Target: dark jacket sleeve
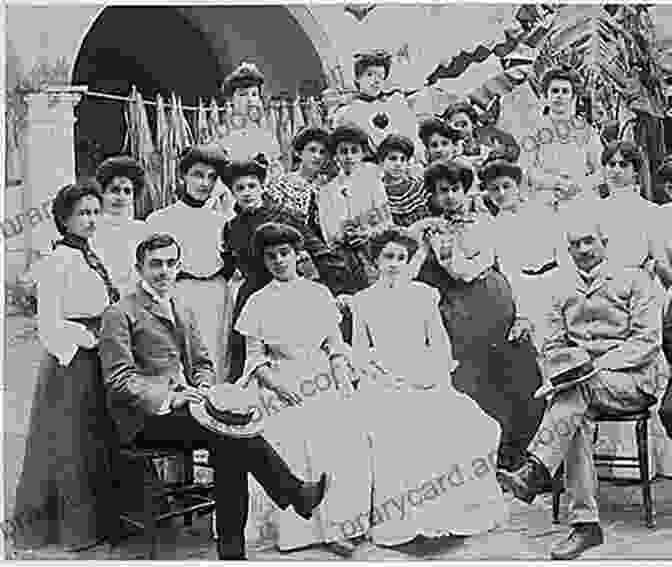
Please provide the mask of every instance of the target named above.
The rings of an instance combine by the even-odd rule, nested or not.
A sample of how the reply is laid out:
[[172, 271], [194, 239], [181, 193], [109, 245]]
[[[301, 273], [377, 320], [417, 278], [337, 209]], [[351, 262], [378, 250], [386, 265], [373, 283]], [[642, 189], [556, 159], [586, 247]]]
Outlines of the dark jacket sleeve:
[[226, 280], [230, 279], [235, 271], [238, 263], [237, 261], [237, 257], [230, 244], [230, 224], [228, 221], [224, 226], [221, 233], [219, 250], [220, 252], [220, 256], [224, 264], [220, 271], [220, 272]]
[[156, 377], [143, 376], [139, 371], [136, 365], [133, 352], [132, 340], [133, 330], [129, 318], [124, 310], [116, 304], [107, 309], [103, 314], [99, 350], [103, 377], [109, 401], [112, 406], [122, 406], [139, 407], [149, 414], [155, 414], [160, 410], [170, 391], [168, 381], [163, 381]]

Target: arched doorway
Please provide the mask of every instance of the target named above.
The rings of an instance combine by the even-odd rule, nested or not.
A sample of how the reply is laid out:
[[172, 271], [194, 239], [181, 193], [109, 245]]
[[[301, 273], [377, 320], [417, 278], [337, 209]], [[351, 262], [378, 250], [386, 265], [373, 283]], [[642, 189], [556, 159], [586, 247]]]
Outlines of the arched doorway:
[[[280, 6], [195, 6], [182, 7], [160, 6], [110, 6], [103, 9], [85, 36], [73, 67], [72, 81], [73, 85], [87, 85], [90, 90], [127, 96], [134, 84], [146, 99], [155, 97], [159, 93], [168, 97], [172, 91], [181, 97], [185, 105], [197, 104], [199, 96], [207, 101], [218, 93], [221, 81], [241, 60], [254, 61], [266, 75], [266, 94], [296, 94], [301, 90], [311, 89], [313, 95], [326, 86], [326, 67], [317, 49], [324, 51], [325, 38], [320, 38], [318, 47], [308, 34], [315, 35], [315, 30], [306, 30], [295, 10]], [[79, 106], [76, 133], [77, 168], [80, 175], [90, 175], [99, 159], [120, 152], [125, 132], [124, 104], [86, 96]], [[153, 122], [153, 112], [148, 112], [148, 118]]]
[[[73, 85], [88, 85], [89, 90], [127, 96], [134, 84], [147, 99], [174, 91], [181, 96], [186, 104], [193, 104], [199, 96], [208, 97], [216, 93], [221, 70], [218, 60], [202, 32], [173, 7], [113, 6], [103, 10], [84, 39], [73, 70]], [[79, 104], [76, 134], [78, 170], [81, 174], [89, 174], [94, 164], [86, 162], [86, 156], [92, 154], [94, 145], [100, 149], [93, 158], [96, 162], [102, 157], [119, 152], [123, 144], [125, 128], [123, 103], [87, 97]]]

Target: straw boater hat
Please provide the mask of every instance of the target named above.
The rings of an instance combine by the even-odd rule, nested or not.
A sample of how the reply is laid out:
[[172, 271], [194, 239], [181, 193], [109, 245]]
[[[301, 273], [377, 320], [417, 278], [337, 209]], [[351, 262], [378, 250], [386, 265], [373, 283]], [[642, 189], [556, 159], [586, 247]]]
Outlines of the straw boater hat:
[[543, 361], [543, 373], [545, 382], [534, 394], [535, 399], [560, 392], [574, 387], [586, 381], [595, 375], [599, 370], [594, 367], [591, 357], [586, 351], [580, 348], [571, 347], [556, 351]]
[[201, 402], [190, 402], [190, 409], [192, 416], [204, 427], [216, 433], [231, 437], [243, 438], [252, 437], [260, 434], [263, 429], [263, 416], [257, 404], [258, 401], [252, 389], [244, 389], [237, 385], [225, 383], [213, 386], [205, 392], [205, 400]]

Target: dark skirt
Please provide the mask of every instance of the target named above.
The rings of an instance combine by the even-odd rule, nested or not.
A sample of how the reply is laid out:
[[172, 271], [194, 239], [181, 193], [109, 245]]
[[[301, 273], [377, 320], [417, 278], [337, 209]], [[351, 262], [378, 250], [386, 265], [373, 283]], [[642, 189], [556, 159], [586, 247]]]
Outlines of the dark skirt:
[[34, 394], [22, 471], [18, 484], [14, 514], [9, 522], [11, 537], [17, 547], [36, 548], [48, 545], [58, 545], [70, 550], [83, 549], [117, 533], [119, 517], [115, 503], [115, 485], [112, 472], [112, 460], [116, 452], [116, 431], [106, 408], [105, 395], [97, 349], [79, 349], [69, 366], [62, 366], [54, 356], [46, 353], [41, 364]]
[[502, 428], [500, 451], [500, 463], [505, 466], [521, 458], [539, 425], [544, 411], [544, 400], [533, 400], [533, 393], [541, 384], [536, 350], [529, 340], [512, 343], [506, 339], [515, 319], [515, 307], [510, 287], [504, 275], [492, 269], [482, 278], [469, 283], [451, 278], [443, 269], [432, 261], [428, 261], [421, 270], [418, 279], [439, 289], [441, 296], [439, 307], [444, 324], [451, 339], [454, 357], [461, 363], [453, 375], [454, 386], [477, 402], [483, 410], [499, 422]]

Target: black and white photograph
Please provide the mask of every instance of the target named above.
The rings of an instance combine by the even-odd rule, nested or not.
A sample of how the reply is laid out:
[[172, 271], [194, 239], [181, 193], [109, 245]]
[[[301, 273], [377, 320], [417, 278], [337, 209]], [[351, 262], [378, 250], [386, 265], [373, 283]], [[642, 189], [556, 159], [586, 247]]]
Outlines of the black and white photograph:
[[2, 560], [174, 561], [631, 561], [671, 559], [672, 524], [672, 4], [417, 2], [225, 2], [4, 0], [0, 6], [4, 103], [2, 220], [4, 292]]

